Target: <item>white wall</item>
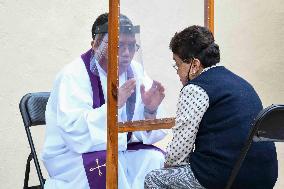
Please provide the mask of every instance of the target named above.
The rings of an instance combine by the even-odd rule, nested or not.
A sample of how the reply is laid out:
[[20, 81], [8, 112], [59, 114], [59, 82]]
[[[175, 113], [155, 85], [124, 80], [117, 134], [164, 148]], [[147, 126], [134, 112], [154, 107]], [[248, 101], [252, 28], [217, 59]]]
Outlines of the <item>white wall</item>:
[[[0, 136], [1, 140], [0, 147], [0, 188], [22, 188], [26, 157], [29, 153], [29, 149], [18, 108], [19, 99], [26, 93], [40, 91], [49, 91], [56, 73], [65, 65], [90, 47], [91, 36], [90, 32], [93, 21], [99, 14], [108, 10], [108, 1], [92, 0], [41, 1], [33, 0], [26, 1], [12, 0], [0, 0], [0, 92], [0, 116]], [[283, 56], [284, 29], [283, 25], [284, 13], [284, 8], [281, 4], [281, 0], [267, 1], [252, 0], [248, 1], [220, 0], [215, 3], [215, 28], [216, 42], [220, 45], [222, 62], [233, 71], [247, 79], [257, 90], [265, 106], [275, 103], [283, 103], [284, 87], [281, 85], [284, 81], [283, 73], [284, 67], [281, 63]], [[165, 107], [169, 112], [174, 113], [177, 91], [181, 85], [176, 84], [177, 80], [175, 73], [171, 67], [171, 55], [168, 49], [168, 43], [174, 32], [188, 25], [202, 23], [203, 19], [199, 15], [201, 2], [184, 0], [175, 1], [171, 0], [153, 0], [147, 5], [145, 0], [121, 0], [123, 13], [127, 14], [137, 24], [141, 25], [141, 35], [145, 67], [152, 78], [164, 81], [167, 89], [167, 102]], [[279, 175], [280, 180], [275, 188], [284, 188], [284, 154], [283, 145], [278, 147], [280, 164]], [[36, 142], [39, 152], [43, 142], [44, 132], [42, 128], [35, 128]], [[38, 182], [33, 170], [32, 183]], [[164, 148], [169, 138], [158, 145]], [[159, 49], [158, 54], [150, 49]], [[123, 2], [129, 2], [126, 6]]]
[[[56, 74], [61, 68], [90, 47], [91, 37], [91, 26], [98, 14], [108, 11], [108, 1], [92, 0], [69, 0], [61, 1], [51, 0], [47, 1], [31, 0], [27, 1], [11, 0], [0, 0], [0, 69], [0, 102], [1, 106], [0, 111], [1, 118], [0, 123], [0, 136], [1, 140], [0, 147], [0, 188], [21, 188], [23, 184], [24, 172], [26, 158], [29, 152], [29, 149], [18, 107], [18, 103], [23, 95], [29, 92], [45, 91], [49, 91]], [[35, 141], [38, 145], [40, 151], [44, 136], [44, 131], [39, 128], [34, 132], [37, 136]], [[33, 183], [38, 183], [34, 174], [32, 175]]]
[[[284, 24], [284, 10], [283, 1], [279, 0], [268, 1], [252, 0], [247, 1], [245, 0], [222, 0], [216, 1], [215, 10], [216, 10], [215, 25], [216, 40], [220, 44], [221, 52], [221, 62], [233, 71], [248, 80], [255, 88], [263, 102], [263, 106], [279, 103], [284, 103], [284, 66], [283, 62], [284, 54]], [[275, 188], [284, 188], [284, 143], [277, 145], [279, 165], [279, 177]]]

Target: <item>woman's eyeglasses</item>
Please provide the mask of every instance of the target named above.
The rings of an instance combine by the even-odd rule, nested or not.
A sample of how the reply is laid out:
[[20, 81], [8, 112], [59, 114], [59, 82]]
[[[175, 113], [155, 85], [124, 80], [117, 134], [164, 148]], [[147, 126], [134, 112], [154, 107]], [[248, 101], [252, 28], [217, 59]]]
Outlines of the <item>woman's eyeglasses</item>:
[[[196, 58], [191, 58], [193, 59], [186, 59], [182, 60], [182, 63], [189, 64], [193, 63], [191, 62]], [[175, 64], [172, 65], [175, 70], [178, 71], [179, 66]]]
[[174, 65], [172, 65], [175, 70], [178, 71], [178, 67], [175, 63]]

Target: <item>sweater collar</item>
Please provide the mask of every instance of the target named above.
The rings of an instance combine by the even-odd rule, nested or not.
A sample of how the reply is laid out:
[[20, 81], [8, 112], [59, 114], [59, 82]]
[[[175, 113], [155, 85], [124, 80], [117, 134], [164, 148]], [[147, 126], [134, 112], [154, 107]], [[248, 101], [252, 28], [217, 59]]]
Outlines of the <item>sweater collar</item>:
[[201, 74], [213, 68], [222, 66], [222, 64], [221, 63], [217, 63], [217, 64], [211, 66], [203, 69], [201, 73]]

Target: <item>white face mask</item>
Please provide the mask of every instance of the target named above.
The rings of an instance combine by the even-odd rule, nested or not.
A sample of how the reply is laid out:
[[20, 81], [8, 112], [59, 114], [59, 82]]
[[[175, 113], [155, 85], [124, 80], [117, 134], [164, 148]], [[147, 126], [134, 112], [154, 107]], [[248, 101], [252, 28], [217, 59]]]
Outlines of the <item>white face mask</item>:
[[102, 59], [103, 58], [106, 56], [107, 56], [108, 40], [108, 34], [105, 34], [97, 50], [95, 51], [94, 56], [99, 63], [100, 63], [100, 62]]
[[90, 65], [90, 71], [95, 75], [99, 75], [98, 72], [96, 64], [97, 61], [95, 55], [94, 57], [94, 53], [92, 57], [91, 56]]

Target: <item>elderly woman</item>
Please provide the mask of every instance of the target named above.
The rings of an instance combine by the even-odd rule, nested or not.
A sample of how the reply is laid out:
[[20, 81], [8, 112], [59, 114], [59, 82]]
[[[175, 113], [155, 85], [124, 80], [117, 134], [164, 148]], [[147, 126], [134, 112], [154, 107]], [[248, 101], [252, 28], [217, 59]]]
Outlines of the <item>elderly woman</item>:
[[[251, 85], [246, 81], [219, 64], [220, 60], [220, 54], [218, 45], [214, 42], [214, 38], [211, 32], [207, 28], [198, 26], [191, 26], [178, 33], [175, 34], [170, 43], [170, 48], [173, 53], [173, 58], [176, 63], [174, 67], [177, 71], [183, 86], [179, 96], [175, 125], [172, 129], [173, 135], [173, 139], [168, 145], [166, 159], [165, 168], [153, 171], [148, 174], [145, 179], [145, 188], [175, 188], [220, 189], [224, 188], [233, 167], [248, 135], [252, 121], [262, 109], [262, 104], [257, 94]], [[278, 165], [275, 146], [273, 142], [259, 142], [252, 145], [248, 153], [240, 171], [232, 187], [235, 189], [272, 189], [277, 179], [278, 173]]]

